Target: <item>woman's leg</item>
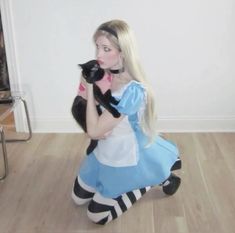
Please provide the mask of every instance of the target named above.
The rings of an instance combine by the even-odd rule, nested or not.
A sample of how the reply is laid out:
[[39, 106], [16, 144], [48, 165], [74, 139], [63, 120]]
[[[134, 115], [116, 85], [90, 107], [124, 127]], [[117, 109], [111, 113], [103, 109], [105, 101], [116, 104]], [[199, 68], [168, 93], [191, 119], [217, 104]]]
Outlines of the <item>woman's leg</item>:
[[82, 205], [90, 201], [93, 197], [95, 193], [95, 189], [87, 185], [83, 182], [79, 176], [77, 176], [75, 180], [72, 192], [72, 198], [77, 205]]
[[139, 189], [123, 194], [118, 197], [113, 199], [111, 198], [106, 198], [101, 195], [102, 194], [96, 193], [88, 206], [88, 208], [87, 212], [88, 216], [94, 223], [103, 225], [118, 217], [128, 209], [150, 189], [152, 187], [148, 187], [140, 189]]
[[171, 171], [178, 170], [182, 168], [182, 162], [180, 158], [178, 157], [176, 161], [171, 168]]

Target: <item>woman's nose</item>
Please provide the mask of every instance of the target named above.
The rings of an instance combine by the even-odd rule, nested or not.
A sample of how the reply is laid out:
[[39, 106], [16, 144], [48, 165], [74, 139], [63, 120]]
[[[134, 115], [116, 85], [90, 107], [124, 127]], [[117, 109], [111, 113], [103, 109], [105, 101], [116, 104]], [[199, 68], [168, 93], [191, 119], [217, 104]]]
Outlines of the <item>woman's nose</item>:
[[98, 58], [102, 58], [102, 51], [99, 49], [97, 49], [96, 52], [96, 57]]

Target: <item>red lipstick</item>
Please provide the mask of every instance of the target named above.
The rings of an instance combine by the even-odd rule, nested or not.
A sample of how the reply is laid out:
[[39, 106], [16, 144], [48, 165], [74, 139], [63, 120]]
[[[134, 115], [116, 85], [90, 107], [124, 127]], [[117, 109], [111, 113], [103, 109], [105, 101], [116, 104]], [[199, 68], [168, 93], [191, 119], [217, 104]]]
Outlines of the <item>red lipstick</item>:
[[96, 61], [101, 65], [105, 63], [104, 62], [100, 60]]

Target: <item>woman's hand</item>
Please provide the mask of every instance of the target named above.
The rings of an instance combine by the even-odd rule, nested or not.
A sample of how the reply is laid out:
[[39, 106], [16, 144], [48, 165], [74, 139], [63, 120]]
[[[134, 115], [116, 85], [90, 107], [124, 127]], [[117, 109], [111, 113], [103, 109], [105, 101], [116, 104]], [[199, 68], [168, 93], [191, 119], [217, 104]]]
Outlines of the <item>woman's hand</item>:
[[[91, 137], [92, 139], [99, 140], [103, 140], [107, 138], [112, 132], [113, 131], [109, 131], [105, 133], [104, 134], [94, 138], [95, 137]], [[88, 134], [88, 136], [89, 136], [89, 135]]]
[[110, 131], [106, 132], [103, 136], [102, 135], [100, 139], [106, 139], [112, 132], [113, 131]]
[[93, 89], [93, 84], [90, 83], [85, 80], [85, 84], [87, 91], [89, 89]]

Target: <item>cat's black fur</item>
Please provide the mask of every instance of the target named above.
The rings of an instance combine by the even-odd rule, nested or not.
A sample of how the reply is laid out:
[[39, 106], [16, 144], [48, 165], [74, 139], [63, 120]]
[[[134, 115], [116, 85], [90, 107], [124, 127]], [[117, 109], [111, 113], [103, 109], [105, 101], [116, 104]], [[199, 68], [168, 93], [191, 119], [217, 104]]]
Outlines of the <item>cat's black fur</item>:
[[[96, 60], [92, 60], [83, 64], [79, 64], [79, 65], [82, 69], [82, 75], [88, 83], [92, 83], [93, 84], [94, 96], [99, 105], [96, 106], [98, 114], [101, 115], [102, 111], [101, 110], [100, 105], [102, 106], [106, 109], [116, 118], [120, 117], [120, 113], [110, 104], [118, 105], [118, 101], [111, 95], [111, 91], [109, 90], [103, 94], [100, 89], [96, 84], [95, 82], [101, 80], [103, 77], [105, 72], [100, 67]], [[73, 102], [71, 111], [73, 116], [77, 122], [82, 128], [85, 132], [87, 132], [86, 123], [86, 112], [87, 100], [86, 100], [82, 97], [78, 95], [77, 95], [74, 100]], [[87, 149], [87, 154], [89, 154], [93, 151], [96, 146], [98, 141], [96, 140], [91, 140], [90, 144]]]

